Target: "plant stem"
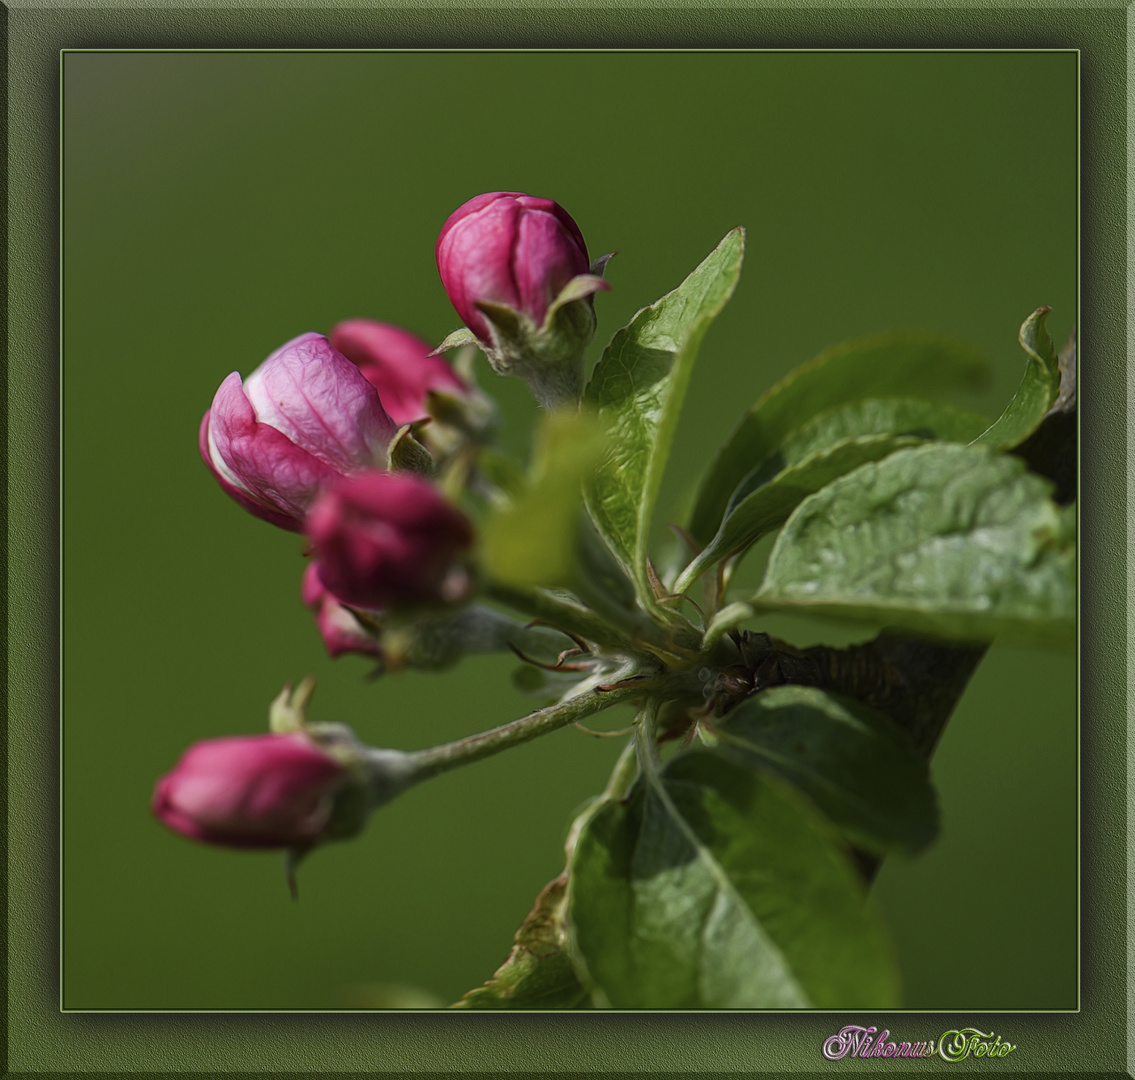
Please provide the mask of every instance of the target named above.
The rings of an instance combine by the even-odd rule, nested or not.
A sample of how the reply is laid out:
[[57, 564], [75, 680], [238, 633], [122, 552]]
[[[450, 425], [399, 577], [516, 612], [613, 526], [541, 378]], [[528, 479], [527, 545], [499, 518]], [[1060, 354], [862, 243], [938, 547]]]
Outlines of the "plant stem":
[[645, 681], [605, 691], [593, 690], [534, 712], [525, 717], [482, 733], [429, 749], [413, 752], [408, 755], [413, 772], [413, 782], [417, 782], [497, 753], [555, 730], [637, 696], [654, 684]]
[[673, 592], [679, 594], [686, 594], [693, 586], [709, 564], [709, 560], [702, 560], [700, 552], [681, 572], [671, 588]]
[[607, 800], [621, 800], [628, 794], [638, 774], [639, 767], [635, 736], [632, 737], [627, 743], [610, 776], [602, 797]]
[[635, 725], [635, 743], [638, 759], [644, 774], [653, 783], [661, 767], [661, 760], [656, 738], [656, 729], [658, 710], [657, 700], [652, 700], [647, 702], [636, 718]]

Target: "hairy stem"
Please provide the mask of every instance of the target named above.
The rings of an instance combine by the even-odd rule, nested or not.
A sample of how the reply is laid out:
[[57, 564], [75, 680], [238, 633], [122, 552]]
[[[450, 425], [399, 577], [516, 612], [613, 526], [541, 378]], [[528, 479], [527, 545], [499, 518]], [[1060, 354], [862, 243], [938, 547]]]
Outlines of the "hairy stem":
[[644, 680], [604, 691], [596, 689], [536, 711], [523, 718], [479, 734], [408, 755], [416, 782], [482, 759], [555, 730], [638, 696], [654, 684]]

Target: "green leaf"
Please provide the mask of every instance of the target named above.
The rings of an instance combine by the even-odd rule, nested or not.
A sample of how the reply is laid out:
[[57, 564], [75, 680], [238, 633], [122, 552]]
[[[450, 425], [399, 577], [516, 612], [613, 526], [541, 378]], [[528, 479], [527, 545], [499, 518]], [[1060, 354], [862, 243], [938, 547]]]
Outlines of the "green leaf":
[[762, 396], [755, 406], [744, 416], [715, 457], [702, 480], [688, 530], [699, 543], [707, 544], [716, 533], [732, 493], [753, 468], [774, 452], [785, 439], [813, 416], [839, 405], [869, 398], [932, 393], [972, 387], [986, 376], [986, 363], [970, 348], [941, 336], [922, 333], [899, 333], [863, 338], [833, 347], [796, 369]]
[[1060, 375], [1058, 357], [1044, 323], [1051, 308], [1041, 306], [1023, 323], [1018, 338], [1029, 359], [1020, 386], [1000, 417], [974, 441], [999, 449], [1009, 449], [1022, 443], [1038, 426], [1055, 401], [1059, 391]]
[[918, 399], [868, 399], [823, 412], [791, 434], [739, 484], [730, 500], [722, 524], [713, 540], [689, 565], [674, 585], [674, 592], [685, 592], [708, 566], [752, 543], [766, 532], [782, 524], [803, 498], [864, 463], [881, 459], [896, 450], [929, 439], [967, 442], [986, 427], [987, 422], [977, 415]]
[[719, 752], [749, 767], [772, 771], [801, 789], [855, 845], [879, 852], [896, 850], [910, 854], [930, 844], [937, 832], [937, 805], [925, 762], [916, 754], [907, 735], [885, 715], [862, 704], [809, 687], [783, 686], [764, 690], [745, 700], [714, 727]]
[[691, 751], [676, 758], [654, 782], [639, 781], [628, 803], [606, 802], [586, 821], [577, 841], [570, 870], [568, 921], [571, 942], [598, 1004], [622, 1008], [885, 1008], [898, 1004], [898, 977], [890, 943], [875, 909], [866, 901], [863, 884], [813, 809], [790, 789], [737, 766], [711, 751]]
[[846, 473], [867, 462], [875, 461], [919, 441], [906, 437], [880, 435], [848, 440], [821, 449], [803, 460], [782, 470], [728, 509], [718, 533], [710, 543], [689, 565], [675, 582], [674, 593], [686, 592], [705, 569], [727, 556], [744, 548], [765, 533], [781, 525], [804, 498]]
[[734, 229], [679, 287], [636, 315], [628, 325], [616, 333], [597, 366], [585, 394], [585, 401], [597, 408], [611, 435], [607, 457], [585, 490], [588, 508], [602, 536], [635, 581], [642, 601], [650, 610], [656, 607], [647, 569], [647, 545], [652, 514], [696, 352], [710, 323], [731, 296], [739, 276], [744, 246], [744, 230]]
[[760, 591], [749, 601], [755, 606], [866, 620], [933, 635], [966, 640], [987, 640], [1002, 634], [1028, 641], [1066, 643], [1075, 638], [1075, 509], [1057, 507], [1049, 497], [1051, 483], [1031, 473], [1019, 459], [974, 446], [935, 444], [896, 452], [879, 463], [864, 465], [803, 500], [777, 538]]
[[465, 1009], [569, 1009], [589, 1006], [589, 994], [580, 982], [565, 946], [564, 912], [566, 900], [566, 875], [561, 875], [542, 890], [533, 909], [515, 935], [514, 946], [505, 962], [484, 985], [467, 993], [451, 1007]]
[[574, 577], [578, 547], [582, 481], [592, 471], [602, 452], [600, 432], [592, 417], [585, 414], [564, 411], [546, 414], [538, 431], [531, 470], [524, 485], [514, 498], [491, 513], [481, 528], [481, 564], [487, 574], [496, 581], [513, 586], [570, 586]]
[[[796, 463], [818, 450], [849, 439], [880, 434], [907, 436], [925, 441], [968, 442], [988, 426], [987, 418], [940, 403], [916, 398], [868, 398], [833, 408], [820, 413], [789, 434], [771, 457], [783, 458], [785, 465]], [[739, 492], [754, 483], [748, 478], [739, 488]], [[763, 464], [753, 471], [759, 475], [763, 470]]]

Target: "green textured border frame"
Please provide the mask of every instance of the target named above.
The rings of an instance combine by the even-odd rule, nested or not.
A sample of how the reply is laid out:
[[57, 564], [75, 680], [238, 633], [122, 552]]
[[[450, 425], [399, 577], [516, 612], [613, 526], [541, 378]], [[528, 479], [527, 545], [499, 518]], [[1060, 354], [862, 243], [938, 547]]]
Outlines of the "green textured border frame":
[[556, 47], [742, 48], [757, 47], [1073, 48], [1080, 50], [1082, 79], [1082, 292], [1080, 348], [1089, 375], [1082, 390], [1082, 725], [1083, 739], [1081, 1012], [1072, 1014], [907, 1014], [905, 1024], [935, 1038], [944, 1029], [987, 1021], [1020, 1048], [1011, 1057], [956, 1066], [991, 1072], [1133, 1076], [1131, 884], [1124, 841], [1135, 803], [1124, 797], [1130, 772], [1123, 708], [1129, 634], [1117, 596], [1126, 596], [1125, 521], [1116, 492], [1124, 487], [1126, 412], [1135, 392], [1126, 388], [1126, 173], [1130, 9], [1120, 4], [990, 4], [960, 8], [758, 4], [737, 0], [729, 7], [695, 8], [670, 0], [649, 7], [622, 2], [552, 7], [427, 3], [411, 6], [241, 8], [234, 2], [179, 10], [166, 0], [131, 9], [109, 0], [79, 5], [40, 0], [38, 6], [9, 2], [0, 21], [6, 56], [8, 227], [6, 236], [8, 503], [7, 800], [8, 839], [7, 1014], [3, 1074], [296, 1075], [318, 1073], [506, 1073], [699, 1075], [829, 1075], [835, 1069], [913, 1073], [947, 1067], [941, 1059], [837, 1065], [824, 1062], [819, 1047], [842, 1023], [872, 1020], [843, 1014], [60, 1014], [58, 1007], [58, 558], [59, 542], [58, 319], [58, 57], [63, 48], [306, 47]]

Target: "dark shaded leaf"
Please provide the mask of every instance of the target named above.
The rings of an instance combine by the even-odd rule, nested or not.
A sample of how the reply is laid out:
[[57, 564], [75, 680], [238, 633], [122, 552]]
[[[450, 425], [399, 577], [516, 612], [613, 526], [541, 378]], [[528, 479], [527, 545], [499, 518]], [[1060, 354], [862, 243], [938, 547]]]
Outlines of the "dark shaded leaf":
[[719, 752], [752, 768], [771, 770], [803, 790], [834, 824], [858, 846], [877, 851], [897, 850], [912, 853], [932, 842], [937, 830], [937, 807], [925, 762], [916, 755], [909, 738], [888, 717], [860, 703], [807, 686], [779, 686], [759, 692], [738, 705], [715, 728]]

